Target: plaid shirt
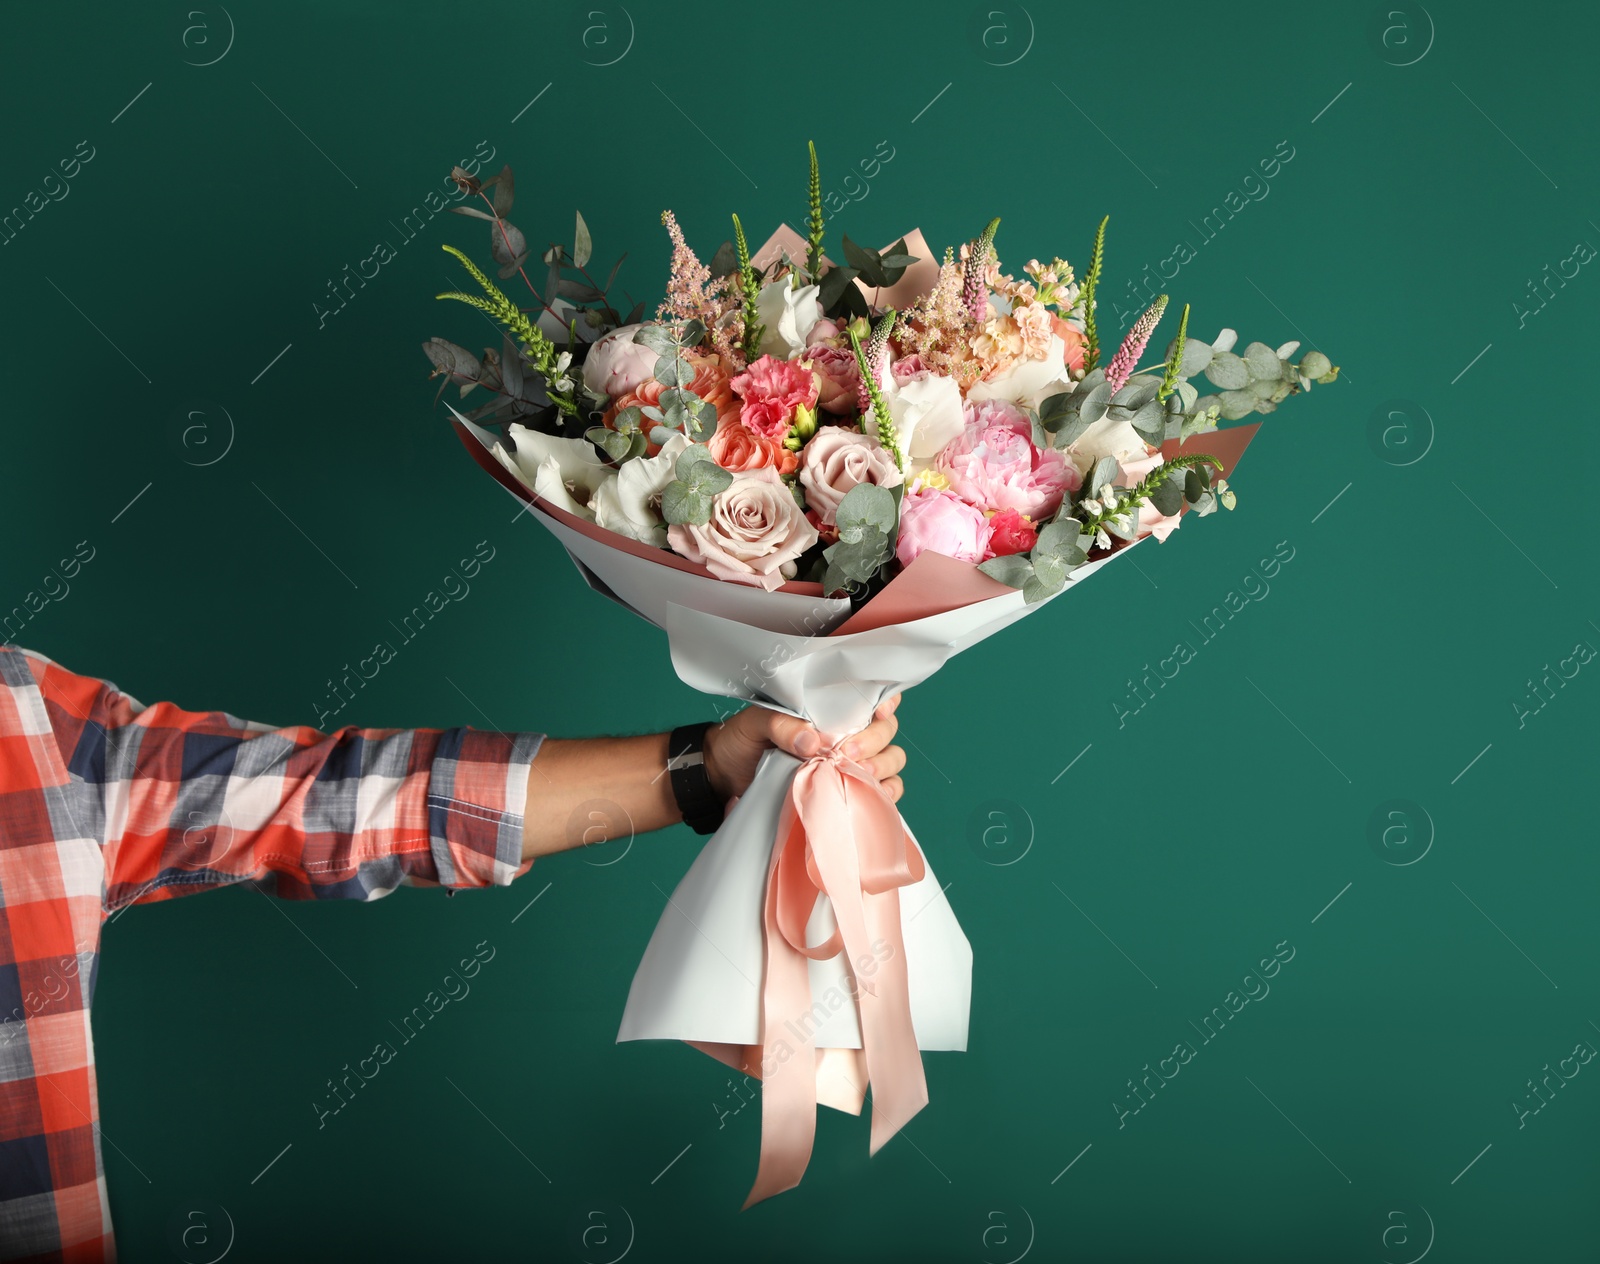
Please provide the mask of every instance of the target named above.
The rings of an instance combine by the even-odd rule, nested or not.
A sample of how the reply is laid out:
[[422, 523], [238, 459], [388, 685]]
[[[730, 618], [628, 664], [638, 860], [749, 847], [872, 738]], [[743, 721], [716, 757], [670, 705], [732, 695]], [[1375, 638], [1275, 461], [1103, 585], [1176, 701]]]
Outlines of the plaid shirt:
[[532, 866], [521, 858], [527, 775], [541, 735], [449, 730], [274, 729], [216, 712], [188, 712], [166, 703], [144, 707], [109, 683], [72, 674], [37, 653], [0, 645], [0, 1259], [101, 1261], [115, 1256], [102, 1158], [89, 1013], [103, 921], [127, 905], [244, 881], [289, 899], [376, 899], [402, 885], [469, 887], [507, 884]]

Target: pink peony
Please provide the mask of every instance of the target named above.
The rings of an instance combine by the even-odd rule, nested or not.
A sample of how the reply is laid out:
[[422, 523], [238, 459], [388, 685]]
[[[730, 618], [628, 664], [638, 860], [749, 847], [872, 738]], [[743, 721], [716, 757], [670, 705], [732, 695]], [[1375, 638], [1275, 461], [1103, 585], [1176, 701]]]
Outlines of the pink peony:
[[1082, 477], [1058, 449], [1034, 447], [1030, 418], [1018, 408], [1002, 400], [992, 399], [974, 403], [968, 400], [963, 408], [966, 421], [963, 432], [946, 445], [935, 459], [935, 468], [946, 475], [950, 489], [967, 500], [991, 511], [1014, 509], [1038, 522], [1057, 510], [1067, 489], [1077, 489]]
[[896, 555], [902, 566], [907, 566], [923, 551], [929, 550], [966, 562], [980, 562], [988, 556], [991, 531], [989, 521], [980, 510], [948, 491], [934, 488], [923, 488], [904, 495], [902, 504]]
[[764, 355], [749, 366], [747, 370], [732, 379], [731, 388], [743, 400], [739, 418], [754, 433], [775, 440], [782, 439], [791, 426], [797, 407], [815, 408], [819, 394], [819, 373], [796, 362]]
[[855, 414], [860, 380], [859, 366], [852, 350], [820, 342], [809, 347], [799, 357], [800, 363], [816, 370], [819, 376], [818, 407], [831, 414], [846, 415]]
[[893, 458], [876, 437], [840, 426], [822, 426], [800, 452], [799, 480], [805, 491], [808, 508], [816, 511], [819, 522], [826, 527], [834, 527], [839, 504], [850, 489], [865, 481], [884, 487], [894, 487], [903, 482], [903, 473], [895, 466]]

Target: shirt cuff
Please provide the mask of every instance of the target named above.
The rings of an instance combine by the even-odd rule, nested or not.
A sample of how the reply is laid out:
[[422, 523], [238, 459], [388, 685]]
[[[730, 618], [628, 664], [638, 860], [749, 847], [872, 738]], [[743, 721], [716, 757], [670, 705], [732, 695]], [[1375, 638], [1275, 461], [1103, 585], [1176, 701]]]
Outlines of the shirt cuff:
[[543, 740], [542, 734], [493, 732], [467, 728], [443, 730], [433, 757], [426, 803], [431, 852], [439, 885], [455, 888], [507, 885], [530, 870], [533, 858], [523, 861], [524, 819], [530, 766]]

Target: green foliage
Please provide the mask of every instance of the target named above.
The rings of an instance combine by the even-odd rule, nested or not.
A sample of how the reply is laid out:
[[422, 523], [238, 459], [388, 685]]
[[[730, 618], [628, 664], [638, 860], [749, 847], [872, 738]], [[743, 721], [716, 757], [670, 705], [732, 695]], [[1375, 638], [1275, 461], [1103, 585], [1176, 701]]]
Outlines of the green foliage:
[[1175, 390], [1182, 368], [1190, 306], [1185, 303], [1181, 317], [1177, 336], [1169, 351], [1165, 369], [1156, 398], [1164, 403]]
[[892, 491], [871, 483], [859, 483], [842, 498], [836, 513], [838, 541], [823, 551], [826, 566], [822, 582], [825, 595], [867, 584], [891, 558], [898, 512], [897, 499]]
[[760, 290], [760, 280], [752, 268], [747, 243], [738, 217], [735, 213], [732, 217], [734, 225], [740, 282], [743, 298], [742, 318], [743, 322], [743, 350], [746, 361], [751, 362], [758, 358], [758, 349], [764, 330], [758, 315], [758, 301]]
[[1022, 589], [1026, 604], [1034, 604], [1062, 590], [1068, 576], [1087, 559], [1087, 549], [1080, 524], [1070, 516], [1062, 516], [1041, 528], [1034, 548], [1026, 555], [1005, 555], [980, 563], [979, 569], [1007, 586]]
[[523, 354], [544, 379], [551, 399], [559, 410], [574, 416], [578, 411], [572, 380], [567, 378], [565, 388], [558, 387], [566, 368], [554, 344], [463, 252], [446, 244], [443, 249], [458, 259], [486, 293], [484, 298], [457, 292], [440, 293], [436, 298], [463, 302], [487, 313], [504, 326], [521, 341]]
[[[890, 412], [883, 398], [875, 375], [863, 351], [857, 331], [853, 327], [848, 330], [851, 345], [871, 403], [870, 414], [873, 418], [879, 441], [892, 456], [898, 469], [904, 469], [903, 457], [898, 445]], [[890, 309], [874, 331], [874, 341], [881, 333], [885, 338], [898, 314]], [[862, 431], [868, 433], [866, 415], [862, 419]]]
[[809, 159], [809, 185], [808, 189], [809, 221], [808, 250], [806, 267], [808, 279], [811, 283], [818, 283], [820, 273], [824, 227], [823, 205], [818, 162], [814, 142], [808, 141]]
[[1085, 370], [1092, 370], [1098, 363], [1100, 350], [1095, 315], [1095, 296], [1102, 269], [1105, 232], [1109, 219], [1108, 215], [1101, 220], [1095, 236], [1089, 268], [1080, 290], [1080, 301], [1082, 308], [1086, 343], [1084, 364]]
[[674, 464], [675, 479], [667, 484], [662, 493], [661, 508], [664, 520], [670, 524], [703, 524], [709, 520], [713, 496], [731, 485], [734, 475], [717, 465], [705, 445], [695, 444], [685, 449]]

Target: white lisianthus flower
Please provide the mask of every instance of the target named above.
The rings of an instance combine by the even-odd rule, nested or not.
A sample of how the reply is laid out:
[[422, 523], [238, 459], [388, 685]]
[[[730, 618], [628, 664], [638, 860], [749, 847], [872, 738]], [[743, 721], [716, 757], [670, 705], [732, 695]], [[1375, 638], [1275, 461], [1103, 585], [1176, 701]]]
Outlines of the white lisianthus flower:
[[675, 461], [691, 443], [685, 433], [674, 431], [653, 457], [642, 457], [624, 462], [614, 478], [602, 484], [591, 499], [595, 520], [598, 526], [637, 541], [657, 547], [667, 547], [667, 532], [659, 511], [659, 499], [664, 489], [675, 477]]
[[880, 390], [891, 416], [897, 444], [909, 466], [930, 462], [951, 440], [962, 434], [966, 423], [959, 385], [951, 378], [931, 373], [899, 383], [885, 366], [880, 379]]
[[493, 451], [500, 463], [538, 495], [560, 508], [592, 522], [595, 516], [591, 503], [604, 484], [617, 478], [617, 470], [605, 464], [589, 441], [553, 436], [513, 423], [508, 430], [517, 450], [508, 453], [502, 444], [496, 443]]
[[1100, 459], [1111, 455], [1125, 470], [1129, 462], [1142, 460], [1149, 451], [1149, 445], [1127, 419], [1118, 420], [1108, 414], [1092, 425], [1066, 448], [1066, 454], [1081, 474], [1087, 474]]
[[1074, 381], [1065, 362], [1066, 352], [1065, 341], [1057, 334], [1052, 334], [1044, 357], [1040, 359], [1018, 359], [1004, 371], [993, 378], [975, 383], [968, 391], [967, 397], [975, 402], [998, 398], [1035, 412], [1045, 397], [1074, 389]]
[[766, 283], [762, 288], [757, 299], [758, 316], [764, 328], [757, 353], [781, 359], [792, 359], [806, 348], [808, 336], [823, 314], [818, 296], [820, 287], [815, 284], [792, 288], [788, 277]]

